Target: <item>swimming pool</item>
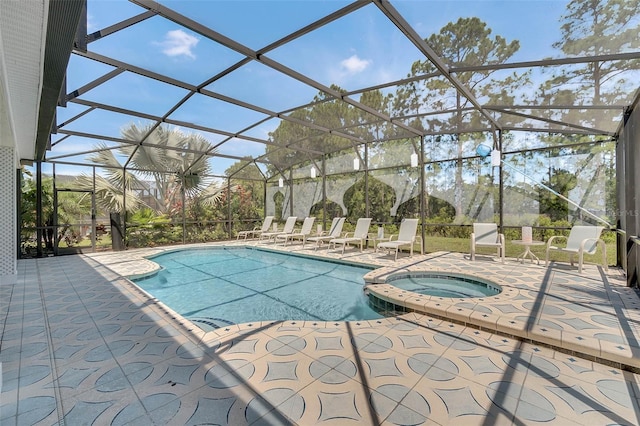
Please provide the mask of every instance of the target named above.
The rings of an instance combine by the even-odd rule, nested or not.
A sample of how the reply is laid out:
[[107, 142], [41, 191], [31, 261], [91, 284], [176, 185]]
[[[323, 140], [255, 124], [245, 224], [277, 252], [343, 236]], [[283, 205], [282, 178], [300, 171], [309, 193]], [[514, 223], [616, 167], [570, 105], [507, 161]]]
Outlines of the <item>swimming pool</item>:
[[427, 272], [405, 274], [387, 277], [387, 282], [392, 285], [401, 289], [417, 293], [431, 296], [453, 298], [462, 298], [483, 297], [495, 295], [502, 292], [501, 286], [492, 282], [469, 276], [460, 274]]
[[381, 318], [380, 314], [370, 308], [362, 290], [364, 283], [363, 277], [371, 268], [321, 260], [300, 256], [277, 253], [254, 248], [211, 248], [207, 249], [188, 249], [163, 254], [150, 258], [163, 267], [159, 272], [151, 276], [134, 280], [137, 285], [180, 314], [207, 329], [233, 324], [261, 321], [296, 320], [337, 321], [363, 320]]

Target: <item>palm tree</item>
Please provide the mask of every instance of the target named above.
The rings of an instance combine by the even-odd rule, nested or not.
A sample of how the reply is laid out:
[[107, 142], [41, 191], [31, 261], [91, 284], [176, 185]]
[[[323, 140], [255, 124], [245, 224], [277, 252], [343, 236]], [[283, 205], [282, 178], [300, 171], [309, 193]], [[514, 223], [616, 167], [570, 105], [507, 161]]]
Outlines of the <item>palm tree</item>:
[[94, 190], [96, 202], [101, 209], [110, 212], [121, 212], [125, 210], [128, 212], [133, 212], [137, 210], [144, 204], [133, 189], [139, 184], [138, 179], [132, 174], [126, 171], [117, 159], [114, 153], [105, 144], [101, 143], [96, 146], [99, 151], [90, 156], [89, 160], [102, 166], [105, 166], [105, 176], [95, 175], [95, 189], [94, 186], [94, 177], [85, 174], [78, 176], [75, 183], [80, 189]]
[[[148, 177], [154, 187], [154, 205], [159, 214], [172, 215], [181, 204], [183, 191], [187, 201], [212, 205], [221, 199], [223, 188], [218, 183], [206, 179], [210, 169], [205, 152], [215, 152], [210, 143], [202, 135], [184, 133], [177, 128], [169, 129], [159, 126], [148, 125], [140, 127], [133, 123], [122, 131], [122, 138], [132, 142], [132, 145], [122, 145], [116, 149], [119, 155], [130, 159], [128, 168], [138, 170], [142, 176]], [[96, 153], [89, 157], [92, 162], [106, 167], [105, 176], [96, 176], [95, 192], [98, 205], [110, 212], [134, 211], [146, 205], [136, 193], [136, 189], [147, 187], [146, 182], [136, 177], [121, 164], [113, 150], [103, 144], [98, 144]], [[84, 175], [78, 178], [78, 184], [85, 188], [93, 188], [93, 177]], [[124, 199], [126, 193], [126, 207]]]

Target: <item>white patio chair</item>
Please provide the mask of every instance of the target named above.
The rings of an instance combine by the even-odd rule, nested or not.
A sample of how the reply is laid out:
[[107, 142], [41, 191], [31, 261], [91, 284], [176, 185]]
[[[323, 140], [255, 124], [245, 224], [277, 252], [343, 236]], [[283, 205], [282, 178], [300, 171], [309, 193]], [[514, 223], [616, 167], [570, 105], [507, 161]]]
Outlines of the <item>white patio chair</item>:
[[255, 227], [251, 230], [239, 231], [237, 235], [237, 241], [241, 236], [246, 240], [249, 235], [253, 237], [258, 236], [262, 233], [268, 231], [271, 227], [274, 216], [266, 216], [262, 224], [261, 228]]
[[[416, 240], [416, 233], [419, 219], [403, 219], [401, 223], [397, 239], [393, 240], [394, 236], [392, 235], [389, 241], [382, 242], [377, 245], [376, 250], [381, 249], [386, 249], [389, 254], [391, 250], [395, 250], [395, 256], [394, 260], [398, 260], [397, 259], [399, 249], [406, 246], [410, 246], [410, 258], [413, 254], [413, 247]], [[421, 253], [423, 254], [422, 246], [421, 248]]]
[[284, 227], [282, 231], [268, 232], [262, 233], [260, 236], [260, 241], [266, 238], [268, 242], [273, 238], [275, 243], [276, 235], [285, 234], [289, 234], [293, 232], [296, 223], [297, 217], [295, 216], [289, 216], [286, 221]]
[[505, 253], [506, 250], [504, 234], [498, 233], [497, 224], [493, 223], [473, 223], [473, 232], [471, 235], [471, 261], [475, 260], [476, 247], [495, 247], [497, 250], [497, 254], [500, 258], [502, 263], [504, 263]]
[[[564, 236], [554, 236], [550, 237], [547, 243], [545, 258], [545, 265], [548, 265], [550, 251], [559, 251], [569, 254], [570, 265], [574, 266], [574, 256], [578, 254], [578, 272], [582, 274], [583, 262], [583, 258], [584, 254], [595, 254], [598, 246], [601, 246], [602, 256], [602, 264], [606, 272], [608, 268], [606, 257], [606, 246], [604, 242], [600, 237], [601, 233], [604, 228], [600, 226], [590, 226], [573, 226], [568, 237]], [[552, 245], [557, 239], [567, 239], [565, 248]]]
[[370, 225], [372, 218], [359, 218], [357, 222], [355, 230], [351, 233], [346, 233], [344, 237], [340, 238], [336, 238], [329, 240], [329, 249], [333, 245], [334, 249], [337, 244], [342, 245], [342, 254], [344, 254], [344, 251], [347, 244], [354, 243], [359, 243], [361, 252], [363, 251], [364, 243], [368, 237], [368, 233]]
[[280, 239], [284, 240], [284, 245], [287, 245], [288, 240], [298, 239], [302, 239], [303, 248], [306, 241], [307, 236], [311, 233], [312, 229], [315, 219], [315, 217], [305, 217], [304, 221], [300, 231], [299, 232], [283, 233], [275, 236], [275, 242]]
[[307, 241], [312, 242], [316, 242], [315, 250], [323, 244], [323, 243], [340, 237], [342, 232], [343, 224], [344, 226], [345, 217], [335, 217], [332, 221], [328, 234], [323, 234], [316, 236], [307, 238]]

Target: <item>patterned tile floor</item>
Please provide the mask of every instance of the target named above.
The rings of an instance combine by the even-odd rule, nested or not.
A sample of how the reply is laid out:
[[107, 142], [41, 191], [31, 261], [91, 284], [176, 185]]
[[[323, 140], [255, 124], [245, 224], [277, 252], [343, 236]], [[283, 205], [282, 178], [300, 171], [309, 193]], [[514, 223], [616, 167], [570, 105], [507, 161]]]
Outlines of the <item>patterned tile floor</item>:
[[[443, 253], [401, 258], [395, 263], [387, 254], [347, 250], [344, 259], [386, 267], [368, 274], [369, 288], [399, 305], [428, 311], [438, 317], [411, 312], [379, 320], [354, 322], [269, 322], [236, 325], [206, 333], [132, 285], [125, 277], [153, 272], [156, 265], [142, 257], [165, 249], [149, 249], [20, 261], [18, 284], [0, 286], [1, 368], [0, 425], [106, 424], [162, 425], [228, 424], [232, 425], [329, 424], [341, 425], [532, 424], [640, 424], [640, 376], [620, 367], [637, 365], [639, 332], [638, 294], [626, 288], [620, 271], [613, 269], [606, 273], [589, 264], [582, 275], [563, 263], [550, 268], [507, 260], [503, 265], [486, 256], [472, 263], [461, 254]], [[477, 274], [504, 286], [504, 295], [492, 300], [419, 300], [384, 283], [388, 274], [408, 270], [446, 270]], [[279, 249], [337, 258], [341, 254], [294, 245]]]

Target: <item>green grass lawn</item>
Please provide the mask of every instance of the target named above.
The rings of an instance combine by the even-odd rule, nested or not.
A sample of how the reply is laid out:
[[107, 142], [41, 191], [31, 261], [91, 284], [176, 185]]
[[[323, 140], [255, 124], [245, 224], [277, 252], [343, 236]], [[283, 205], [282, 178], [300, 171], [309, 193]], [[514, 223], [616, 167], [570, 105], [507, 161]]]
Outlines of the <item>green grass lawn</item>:
[[[96, 248], [100, 248], [111, 247], [112, 243], [110, 234], [106, 234], [100, 236], [96, 241]], [[72, 247], [81, 248], [86, 248], [91, 247], [91, 238], [87, 237], [72, 245]], [[65, 241], [61, 240], [58, 245], [60, 248], [64, 248], [68, 247]]]
[[[429, 253], [439, 251], [450, 251], [455, 252], [470, 253], [470, 240], [463, 238], [433, 237], [426, 237], [426, 252]], [[507, 240], [506, 245], [506, 257], [516, 257], [524, 251], [524, 246], [514, 244]], [[607, 261], [608, 265], [616, 265], [616, 242], [606, 243], [607, 257]], [[531, 246], [531, 251], [543, 261], [545, 257], [546, 245]], [[568, 262], [569, 258], [568, 254], [556, 252], [550, 252], [550, 260], [555, 260], [563, 262]], [[602, 254], [598, 250], [595, 255], [585, 255], [584, 259], [585, 263], [596, 263], [600, 264]], [[476, 248], [476, 253], [482, 255], [496, 255], [496, 249], [483, 247]]]
[[[427, 236], [426, 241], [426, 253], [430, 253], [438, 251], [447, 251], [465, 253], [470, 253], [470, 239], [466, 238], [459, 238]], [[507, 239], [506, 246], [506, 257], [514, 258], [521, 254], [524, 250], [524, 246], [514, 244]], [[606, 243], [608, 265], [616, 265], [616, 246], [614, 242]], [[109, 233], [100, 237], [96, 242], [96, 248], [111, 248], [111, 237]], [[532, 246], [530, 250], [544, 262], [546, 246], [543, 245], [539, 246]], [[551, 252], [550, 259], [562, 262], [568, 262], [569, 258], [567, 254], [555, 252]], [[475, 251], [479, 255], [484, 255], [495, 256], [497, 250], [490, 248], [480, 247]], [[594, 255], [585, 255], [585, 263], [600, 263], [601, 255], [599, 251]], [[85, 238], [73, 247], [86, 248], [91, 246], [91, 242], [90, 238]], [[420, 248], [417, 243], [414, 247], [414, 253], [420, 253]], [[60, 247], [66, 247], [65, 241], [60, 241]]]

